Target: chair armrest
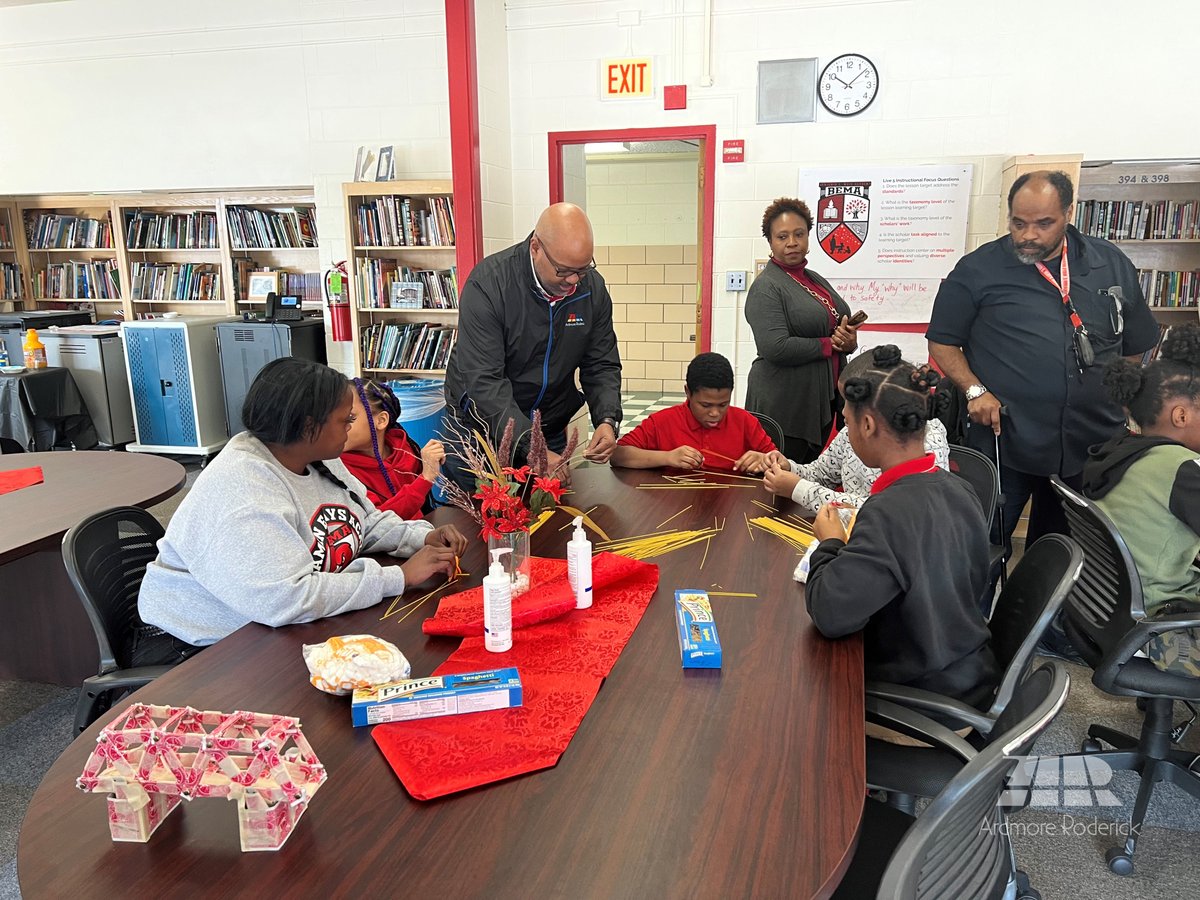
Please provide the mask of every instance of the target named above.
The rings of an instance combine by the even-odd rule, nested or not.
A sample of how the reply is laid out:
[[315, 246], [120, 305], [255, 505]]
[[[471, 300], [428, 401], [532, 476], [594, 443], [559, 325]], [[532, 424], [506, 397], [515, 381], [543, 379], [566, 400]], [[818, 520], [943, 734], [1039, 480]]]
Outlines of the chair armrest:
[[92, 676], [84, 680], [84, 686], [102, 691], [137, 688], [145, 685], [172, 669], [172, 666], [147, 666], [134, 668], [117, 670], [106, 674]]
[[869, 696], [864, 700], [867, 720], [887, 727], [954, 754], [967, 763], [979, 752], [948, 728], [910, 709], [886, 700]]
[[975, 708], [961, 701], [918, 688], [877, 681], [867, 681], [865, 688], [866, 695], [888, 701], [924, 713], [932, 713], [956, 723], [961, 727], [969, 726], [985, 737], [989, 735], [994, 724], [993, 720]]
[[1115, 678], [1120, 667], [1125, 664], [1154, 637], [1168, 632], [1187, 629], [1200, 629], [1200, 611], [1156, 615], [1144, 618], [1137, 622], [1099, 662], [1095, 668], [1095, 676], [1110, 679]]

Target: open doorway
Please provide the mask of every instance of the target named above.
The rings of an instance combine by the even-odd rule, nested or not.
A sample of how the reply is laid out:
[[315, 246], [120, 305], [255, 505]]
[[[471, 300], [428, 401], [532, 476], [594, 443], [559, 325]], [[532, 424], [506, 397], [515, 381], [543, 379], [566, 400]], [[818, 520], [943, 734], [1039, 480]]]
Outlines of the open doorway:
[[549, 134], [550, 202], [567, 200], [587, 210], [596, 236], [596, 260], [613, 300], [615, 329], [620, 343], [625, 393], [648, 399], [681, 394], [685, 367], [695, 354], [709, 349], [711, 340], [714, 127], [639, 129]]

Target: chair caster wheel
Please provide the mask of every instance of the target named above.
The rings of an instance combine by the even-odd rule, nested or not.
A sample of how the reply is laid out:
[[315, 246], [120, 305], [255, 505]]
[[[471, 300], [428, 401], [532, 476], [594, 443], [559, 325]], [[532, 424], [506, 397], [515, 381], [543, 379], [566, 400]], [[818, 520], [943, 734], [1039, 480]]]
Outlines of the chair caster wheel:
[[1096, 753], [1101, 752], [1102, 746], [1099, 740], [1090, 737], [1085, 739], [1081, 742], [1081, 753]]
[[1018, 870], [1015, 874], [1016, 897], [1015, 900], [1042, 900], [1042, 895], [1036, 890], [1031, 887], [1029, 877], [1024, 871]]
[[1133, 874], [1134, 870], [1134, 865], [1132, 857], [1125, 852], [1123, 848], [1111, 848], [1106, 853], [1106, 860], [1109, 870], [1115, 874], [1122, 876], [1129, 876]]

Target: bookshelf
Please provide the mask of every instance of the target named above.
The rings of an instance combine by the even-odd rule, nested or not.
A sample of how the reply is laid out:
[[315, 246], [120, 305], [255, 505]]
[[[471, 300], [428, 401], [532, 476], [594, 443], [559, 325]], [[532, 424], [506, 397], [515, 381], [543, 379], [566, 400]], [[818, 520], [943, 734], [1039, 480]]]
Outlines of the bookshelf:
[[1079, 180], [1075, 224], [1082, 233], [1113, 240], [1138, 268], [1147, 301], [1160, 325], [1167, 326], [1200, 318], [1200, 160], [1194, 162], [1084, 163]]
[[123, 290], [128, 283], [122, 248], [114, 237], [113, 204], [106, 197], [62, 195], [16, 199], [15, 210], [20, 218], [27, 282], [26, 307], [57, 308], [92, 305], [98, 320], [120, 314], [124, 307]]
[[206, 315], [233, 315], [262, 306], [263, 302], [246, 300], [244, 279], [252, 271], [280, 271], [281, 288], [305, 296], [307, 308], [322, 307], [321, 276], [315, 226], [315, 198], [311, 187], [205, 192], [153, 192], [107, 195], [47, 195], [0, 198], [0, 230], [9, 222], [14, 247], [0, 247], [0, 311], [19, 303], [6, 295], [4, 275], [13, 268], [20, 270], [25, 308], [64, 308], [93, 304], [97, 318], [133, 319], [164, 312]]
[[[445, 364], [457, 335], [458, 308], [452, 183], [447, 180], [344, 183], [343, 188], [347, 238], [352, 251], [348, 262], [355, 369], [371, 376], [440, 376], [445, 374]], [[396, 292], [396, 303], [420, 303], [409, 309], [391, 305]]]
[[280, 273], [278, 294], [298, 294], [306, 308], [321, 309], [323, 296], [318, 251], [315, 205], [311, 192], [283, 192], [228, 194], [221, 201], [217, 224], [222, 233], [222, 246], [228, 248], [229, 286], [232, 312], [236, 313], [263, 305], [263, 299], [252, 300], [247, 297], [248, 278], [252, 272], [269, 271]]
[[18, 233], [21, 227], [20, 219], [16, 212], [15, 204], [10, 201], [0, 201], [0, 311], [11, 312], [23, 308], [26, 295], [26, 287], [23, 276], [24, 269], [19, 249], [23, 245]]

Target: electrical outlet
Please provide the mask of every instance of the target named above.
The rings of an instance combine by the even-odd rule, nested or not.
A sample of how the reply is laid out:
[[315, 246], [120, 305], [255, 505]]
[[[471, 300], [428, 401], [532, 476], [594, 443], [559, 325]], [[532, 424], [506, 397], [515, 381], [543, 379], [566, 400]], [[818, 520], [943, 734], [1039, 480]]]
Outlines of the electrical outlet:
[[747, 272], [743, 270], [729, 270], [726, 272], [727, 280], [726, 290], [732, 292], [738, 292], [746, 290], [746, 286]]

